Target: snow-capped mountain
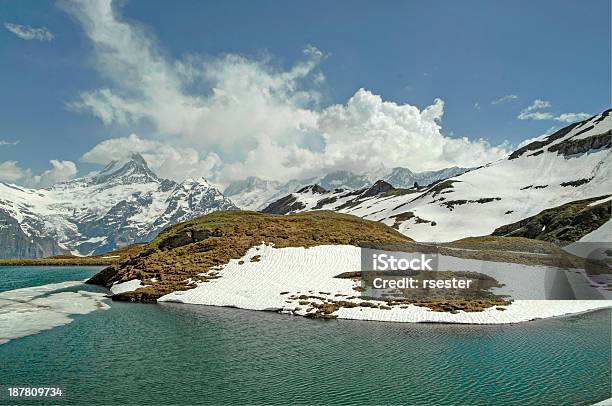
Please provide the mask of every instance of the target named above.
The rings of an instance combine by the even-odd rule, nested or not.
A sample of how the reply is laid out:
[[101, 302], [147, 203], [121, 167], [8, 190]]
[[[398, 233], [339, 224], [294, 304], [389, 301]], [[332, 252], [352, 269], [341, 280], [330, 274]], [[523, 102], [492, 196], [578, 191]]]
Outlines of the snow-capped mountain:
[[440, 170], [420, 172], [415, 173], [406, 168], [398, 167], [390, 169], [392, 170], [380, 178], [396, 188], [411, 188], [416, 183], [421, 186], [426, 186], [438, 181], [460, 175], [472, 169], [470, 168], [453, 167]]
[[160, 178], [151, 171], [142, 157], [136, 153], [126, 162], [113, 161], [97, 174], [54, 185], [48, 189], [29, 189], [0, 182], [0, 258], [34, 258], [71, 252], [82, 255], [102, 253], [130, 243], [149, 241], [167, 226], [218, 210], [237, 210], [236, 206], [203, 178], [186, 180], [180, 183]]
[[308, 185], [316, 184], [327, 190], [344, 189], [357, 189], [366, 188], [373, 185], [378, 179], [382, 179], [397, 188], [412, 188], [415, 182], [421, 185], [427, 185], [454, 176], [464, 173], [471, 169], [455, 167], [435, 171], [413, 172], [407, 168], [397, 167], [389, 169], [384, 169], [376, 173], [362, 174], [356, 174], [350, 171], [341, 170], [332, 172], [324, 176], [298, 180], [291, 180], [285, 183], [260, 179], [256, 177], [249, 177], [243, 180], [233, 182], [222, 192], [239, 207], [246, 210], [261, 210], [273, 202]]
[[302, 181], [294, 180], [284, 183], [276, 181], [264, 180], [254, 176], [250, 176], [243, 180], [233, 182], [224, 189], [223, 194], [229, 198], [240, 208], [246, 210], [258, 210], [287, 194], [291, 193], [306, 185], [314, 182], [317, 178], [313, 178]]
[[[502, 233], [505, 225], [515, 225], [507, 229], [514, 235], [521, 235], [520, 221], [537, 215], [547, 209], [564, 210], [564, 216], [592, 216], [587, 208], [599, 205], [610, 205], [612, 160], [611, 156], [612, 136], [612, 118], [608, 110], [587, 120], [572, 124], [543, 139], [531, 143], [515, 151], [507, 158], [447, 179], [425, 188], [394, 189], [388, 182], [379, 182], [372, 187], [358, 190], [331, 190], [324, 188], [304, 188], [270, 204], [263, 211], [282, 214], [311, 210], [334, 210], [384, 222], [417, 241], [450, 241], [470, 236], [477, 236]], [[581, 236], [573, 229], [567, 241], [559, 234], [549, 237], [560, 243], [567, 243]], [[554, 215], [547, 214], [537, 217], [538, 221], [550, 221], [556, 220]], [[597, 221], [580, 222], [596, 227], [606, 216], [597, 215]], [[586, 202], [565, 206], [568, 202]], [[610, 208], [603, 211], [610, 217]], [[566, 223], [563, 227], [572, 227]]]

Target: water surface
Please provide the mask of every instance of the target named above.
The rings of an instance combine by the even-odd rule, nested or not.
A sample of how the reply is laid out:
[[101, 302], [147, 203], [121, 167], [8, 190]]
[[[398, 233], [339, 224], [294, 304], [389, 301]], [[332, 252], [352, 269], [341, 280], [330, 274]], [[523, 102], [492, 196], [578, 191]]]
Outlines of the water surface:
[[[430, 404], [583, 405], [609, 398], [611, 390], [611, 310], [604, 310], [576, 316], [503, 326], [476, 326], [384, 323], [340, 320], [313, 320], [276, 314], [235, 309], [171, 304], [150, 305], [113, 302], [110, 309], [76, 317], [73, 323], [0, 345], [0, 384], [57, 385], [64, 387], [68, 396], [59, 403], [98, 404], [136, 403], [157, 404], [263, 404]], [[60, 275], [81, 279], [95, 273], [95, 269], [6, 269], [0, 268], [0, 290], [7, 288], [5, 276], [14, 272], [30, 274], [24, 281], [14, 276], [10, 290], [17, 284], [47, 283]], [[81, 286], [73, 289], [101, 289]]]

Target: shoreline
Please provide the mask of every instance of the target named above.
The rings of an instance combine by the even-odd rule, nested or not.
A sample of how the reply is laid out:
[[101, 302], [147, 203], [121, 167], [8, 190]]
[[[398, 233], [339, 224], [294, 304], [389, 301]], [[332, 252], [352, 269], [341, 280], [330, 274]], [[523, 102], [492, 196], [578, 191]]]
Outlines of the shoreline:
[[35, 266], [110, 266], [117, 262], [116, 258], [108, 259], [103, 258], [81, 259], [77, 258], [73, 259], [55, 258], [56, 259], [46, 258], [40, 259], [0, 259], [0, 266], [12, 266], [16, 267]]
[[111, 266], [139, 252], [141, 248], [142, 244], [131, 244], [106, 253], [88, 256], [80, 256], [67, 254], [52, 256], [44, 258], [8, 258], [0, 259], [0, 266]]

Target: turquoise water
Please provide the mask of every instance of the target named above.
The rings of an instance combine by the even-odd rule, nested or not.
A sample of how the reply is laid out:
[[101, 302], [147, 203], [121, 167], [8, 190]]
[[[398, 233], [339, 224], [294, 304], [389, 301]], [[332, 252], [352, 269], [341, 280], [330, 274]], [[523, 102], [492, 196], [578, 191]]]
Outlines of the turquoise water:
[[22, 288], [43, 285], [68, 281], [84, 280], [90, 278], [104, 267], [78, 267], [72, 266], [50, 267], [33, 266], [13, 267], [0, 266], [0, 292]]
[[[584, 405], [611, 397], [611, 310], [605, 310], [582, 315], [507, 326], [470, 326], [309, 320], [304, 318], [235, 309], [168, 304], [150, 305], [113, 302], [110, 309], [76, 317], [73, 323], [0, 345], [0, 384], [60, 385], [68, 396], [58, 403], [97, 404], [141, 403], [152, 404], [355, 404], [512, 405]], [[7, 290], [7, 279], [16, 280], [9, 289], [59, 281], [55, 278], [80, 279], [95, 273], [94, 269], [74, 268], [70, 269], [0, 268], [0, 290]]]

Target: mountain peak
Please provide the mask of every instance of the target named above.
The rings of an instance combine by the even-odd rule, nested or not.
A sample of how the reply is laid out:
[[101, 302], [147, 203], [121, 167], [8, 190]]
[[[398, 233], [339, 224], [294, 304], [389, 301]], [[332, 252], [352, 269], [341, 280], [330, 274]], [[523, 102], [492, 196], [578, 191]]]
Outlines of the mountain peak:
[[414, 172], [407, 168], [403, 167], [395, 167], [391, 169], [391, 173], [390, 176], [397, 175], [414, 175]]
[[318, 184], [325, 189], [330, 190], [340, 188], [359, 189], [368, 186], [370, 183], [366, 175], [359, 175], [347, 170], [337, 170], [329, 173], [319, 180]]
[[146, 160], [143, 157], [140, 153], [132, 153], [130, 156], [129, 161], [132, 161], [138, 164], [143, 166], [148, 167]]
[[257, 191], [267, 190], [277, 188], [281, 186], [281, 182], [266, 180], [262, 179], [256, 176], [249, 176], [244, 179], [231, 182], [225, 189], [223, 192], [225, 196], [233, 196], [250, 192]]
[[391, 184], [383, 180], [378, 180], [360, 196], [365, 197], [370, 197], [379, 195], [379, 194], [387, 192], [395, 189]]
[[585, 120], [573, 123], [545, 137], [540, 137], [516, 150], [509, 155], [508, 160], [516, 159], [526, 154], [526, 156], [536, 156], [545, 152], [564, 155], [574, 155], [602, 148], [609, 148], [612, 144], [610, 141], [610, 135], [612, 131], [612, 118], [610, 115], [612, 109], [608, 109], [600, 113]]
[[107, 183], [129, 184], [136, 183], [141, 183], [159, 182], [160, 180], [155, 173], [151, 171], [145, 159], [138, 153], [132, 153], [128, 160], [122, 162], [117, 160], [112, 161], [97, 174], [92, 178], [96, 184]]

